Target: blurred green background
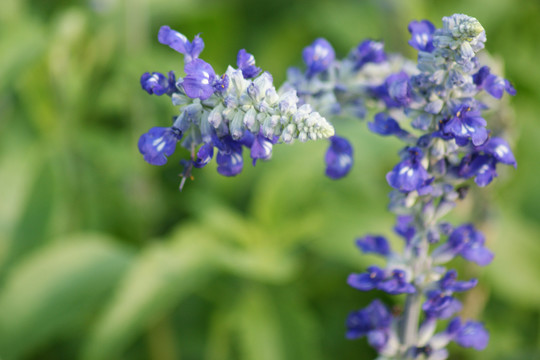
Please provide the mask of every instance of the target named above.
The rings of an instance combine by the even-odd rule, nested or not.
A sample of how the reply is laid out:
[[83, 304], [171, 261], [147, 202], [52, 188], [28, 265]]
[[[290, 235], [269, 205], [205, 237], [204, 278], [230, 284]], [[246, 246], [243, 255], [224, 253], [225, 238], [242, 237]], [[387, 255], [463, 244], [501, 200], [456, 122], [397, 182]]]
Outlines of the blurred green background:
[[[213, 164], [195, 173], [181, 194], [178, 190], [179, 160], [188, 154], [179, 150], [163, 168], [146, 165], [137, 149], [137, 138], [153, 126], [165, 126], [176, 111], [167, 98], [150, 96], [140, 89], [139, 78], [144, 71], [182, 71], [182, 56], [157, 42], [158, 28], [166, 23], [191, 38], [201, 31], [206, 44], [202, 57], [220, 73], [236, 61], [236, 52], [243, 47], [255, 55], [258, 65], [272, 73], [277, 84], [284, 80], [287, 66], [301, 64], [301, 49], [319, 36], [327, 37], [341, 57], [365, 37], [385, 40], [387, 50], [415, 56], [408, 44], [407, 22], [427, 18], [440, 27], [442, 16], [463, 12], [478, 18], [487, 31], [489, 53], [503, 60], [506, 76], [515, 84], [519, 94], [510, 100], [516, 120], [511, 124], [519, 169], [501, 169], [499, 179], [458, 206], [455, 219], [478, 218], [497, 257], [492, 265], [483, 269], [456, 261], [464, 278], [479, 276], [481, 285], [464, 299], [464, 316], [483, 319], [491, 333], [491, 343], [485, 352], [466, 351], [452, 345], [452, 359], [540, 359], [540, 192], [539, 183], [540, 45], [540, 1], [470, 0], [459, 1], [235, 0], [1, 0], [0, 9], [0, 359], [114, 359], [191, 360], [372, 359], [376, 356], [364, 340], [348, 341], [344, 338], [344, 321], [349, 311], [363, 307], [378, 294], [357, 292], [344, 283], [349, 272], [359, 272], [378, 259], [361, 255], [354, 247], [354, 238], [369, 232], [390, 235], [394, 217], [386, 212], [388, 186], [383, 177], [396, 161], [399, 142], [370, 135], [364, 125], [349, 119], [336, 119], [335, 126], [355, 143], [355, 167], [348, 177], [336, 183], [323, 177], [326, 142], [276, 146], [272, 161], [251, 166], [247, 161], [243, 173], [235, 178], [219, 177]], [[399, 305], [401, 299], [385, 297], [386, 303]]]

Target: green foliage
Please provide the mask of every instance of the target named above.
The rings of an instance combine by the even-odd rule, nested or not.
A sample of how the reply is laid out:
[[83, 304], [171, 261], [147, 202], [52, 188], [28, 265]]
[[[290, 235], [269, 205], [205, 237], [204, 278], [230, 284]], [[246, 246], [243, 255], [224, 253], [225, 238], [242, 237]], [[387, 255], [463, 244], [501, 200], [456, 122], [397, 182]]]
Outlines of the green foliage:
[[[408, 52], [406, 26], [411, 19], [428, 18], [437, 23], [442, 16], [465, 11], [486, 25], [488, 50], [506, 60], [507, 77], [514, 82], [519, 93], [513, 102], [520, 141], [515, 146], [520, 169], [501, 172], [501, 178], [484, 191], [493, 193], [493, 208], [483, 226], [497, 258], [487, 269], [464, 269], [473, 276], [481, 276], [483, 288], [466, 306], [465, 312], [485, 319], [493, 340], [481, 359], [532, 359], [540, 357], [539, 247], [540, 195], [537, 166], [540, 69], [537, 65], [540, 49], [534, 45], [539, 29], [540, 6], [535, 1], [486, 0], [464, 1], [331, 1], [148, 1], [108, 0], [66, 1], [3, 0], [0, 13], [0, 280], [0, 359], [110, 359], [299, 360], [375, 358], [365, 342], [344, 340], [344, 321], [349, 311], [365, 306], [374, 295], [360, 293], [345, 286], [346, 276], [374, 261], [354, 249], [354, 237], [383, 230], [391, 237], [392, 218], [385, 210], [388, 187], [383, 178], [397, 159], [398, 143], [369, 134], [364, 124], [348, 119], [334, 119], [337, 130], [351, 139], [355, 148], [355, 166], [349, 177], [336, 182], [323, 177], [324, 142], [276, 146], [272, 161], [246, 167], [240, 176], [230, 179], [217, 175], [214, 164], [198, 172], [182, 193], [177, 191], [178, 160], [188, 155], [179, 150], [163, 168], [145, 165], [136, 147], [138, 136], [152, 126], [165, 125], [175, 112], [168, 99], [149, 96], [139, 88], [139, 77], [144, 71], [181, 71], [181, 56], [156, 42], [157, 29], [165, 23], [189, 36], [202, 32], [207, 46], [203, 54], [219, 73], [236, 60], [236, 51], [244, 47], [257, 58], [257, 65], [272, 73], [277, 84], [284, 79], [287, 66], [301, 63], [301, 49], [319, 35], [327, 37], [342, 55], [364, 37], [382, 38], [391, 51]], [[468, 218], [470, 202], [457, 210], [458, 218]], [[474, 351], [455, 352], [460, 359], [478, 358]]]

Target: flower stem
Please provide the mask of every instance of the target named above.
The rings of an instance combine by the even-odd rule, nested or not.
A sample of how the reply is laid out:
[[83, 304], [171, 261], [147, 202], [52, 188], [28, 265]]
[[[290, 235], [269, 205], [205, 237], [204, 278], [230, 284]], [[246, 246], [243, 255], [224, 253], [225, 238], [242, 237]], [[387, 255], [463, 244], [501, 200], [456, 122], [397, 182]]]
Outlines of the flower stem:
[[408, 294], [406, 299], [405, 306], [402, 319], [399, 330], [400, 340], [401, 344], [404, 345], [403, 355], [406, 356], [409, 348], [416, 345], [418, 330], [418, 325], [420, 313], [421, 298], [421, 294], [417, 293], [412, 294]]

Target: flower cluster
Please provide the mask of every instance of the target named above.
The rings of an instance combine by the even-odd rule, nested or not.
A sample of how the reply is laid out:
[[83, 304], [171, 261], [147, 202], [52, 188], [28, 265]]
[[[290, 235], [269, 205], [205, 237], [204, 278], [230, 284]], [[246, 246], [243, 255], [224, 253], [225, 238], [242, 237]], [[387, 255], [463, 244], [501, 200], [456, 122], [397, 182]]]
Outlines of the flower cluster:
[[[405, 240], [403, 252], [393, 252], [385, 236], [369, 235], [357, 240], [358, 248], [365, 253], [374, 253], [387, 259], [384, 267], [370, 266], [365, 273], [351, 274], [347, 284], [361, 291], [378, 290], [391, 294], [406, 294], [407, 299], [402, 314], [391, 315], [378, 300], [362, 310], [351, 313], [347, 322], [348, 338], [367, 336], [369, 342], [379, 353], [382, 359], [447, 359], [446, 345], [451, 341], [480, 350], [487, 346], [489, 335], [481, 323], [470, 321], [464, 323], [457, 317], [452, 319], [444, 331], [436, 333], [437, 320], [452, 318], [463, 306], [454, 293], [466, 291], [476, 286], [478, 280], [458, 281], [456, 270], [446, 268], [446, 263], [458, 256], [482, 266], [488, 265], [493, 259], [493, 253], [486, 247], [484, 235], [470, 223], [455, 227], [442, 219], [466, 194], [463, 190], [471, 178], [479, 186], [487, 186], [497, 175], [496, 168], [499, 163], [516, 166], [516, 162], [508, 143], [503, 139], [492, 135], [482, 114], [488, 106], [480, 100], [483, 92], [499, 100], [505, 91], [514, 96], [515, 90], [507, 80], [491, 73], [487, 66], [481, 66], [477, 54], [484, 46], [486, 39], [484, 29], [475, 18], [460, 14], [443, 18], [443, 26], [440, 30], [427, 20], [411, 22], [408, 29], [411, 34], [410, 45], [418, 50], [417, 72], [398, 71], [389, 75], [377, 86], [371, 87], [370, 95], [378, 98], [387, 107], [367, 125], [371, 131], [383, 136], [394, 136], [407, 143], [400, 154], [401, 160], [385, 177], [393, 190], [390, 195], [390, 210], [397, 214], [397, 223], [393, 231]], [[409, 123], [401, 125], [398, 119], [410, 119]]]
[[[417, 72], [414, 64], [400, 55], [386, 53], [382, 42], [369, 39], [362, 42], [351, 50], [347, 56], [340, 60], [336, 58], [334, 49], [328, 41], [322, 38], [318, 38], [310, 45], [303, 50], [302, 56], [306, 66], [305, 71], [295, 67], [289, 68], [287, 81], [282, 85], [279, 92], [295, 90], [300, 98], [301, 103], [308, 104], [325, 116], [345, 115], [364, 119], [368, 108], [375, 109], [382, 109], [388, 106], [399, 106], [401, 97], [400, 88], [403, 84], [403, 80], [408, 78], [408, 74], [412, 74]], [[333, 179], [339, 179], [348, 174], [352, 165], [352, 146], [345, 137], [336, 137], [330, 140], [330, 145], [325, 159], [327, 168], [326, 175]], [[391, 75], [397, 71], [401, 71], [402, 75]], [[381, 100], [381, 94], [386, 95], [386, 101]]]
[[188, 175], [193, 167], [198, 168], [203, 167], [210, 162], [216, 152], [217, 169], [220, 174], [227, 176], [234, 176], [241, 172], [243, 167], [243, 147], [248, 148], [254, 165], [258, 159], [266, 160], [271, 157], [273, 145], [277, 143], [290, 143], [297, 139], [301, 141], [313, 140], [332, 137], [335, 133], [332, 125], [308, 104], [300, 103], [294, 88], [278, 93], [273, 85], [273, 77], [256, 66], [254, 57], [243, 49], [239, 51], [237, 58], [237, 68], [229, 67], [223, 75], [219, 76], [210, 64], [199, 58], [205, 44], [198, 34], [191, 42], [184, 35], [164, 25], [159, 31], [158, 38], [159, 42], [184, 55], [184, 78], [177, 78], [172, 70], [167, 76], [157, 72], [143, 74], [141, 78], [141, 87], [149, 93], [160, 96], [166, 94], [170, 96], [173, 104], [179, 108], [179, 115], [174, 117], [172, 125], [167, 127], [154, 127], [140, 137], [139, 150], [147, 162], [154, 165], [163, 165], [174, 152], [178, 142], [192, 153], [192, 158], [188, 161], [184, 161], [184, 175]]
[[[478, 284], [476, 279], [460, 281], [456, 270], [447, 268], [447, 263], [458, 256], [483, 267], [492, 262], [494, 255], [485, 245], [484, 235], [472, 224], [453, 225], [442, 219], [467, 194], [466, 190], [472, 181], [482, 188], [496, 179], [498, 164], [517, 166], [509, 144], [488, 127], [483, 113], [488, 107], [486, 96], [501, 100], [504, 93], [515, 95], [516, 91], [508, 80], [492, 73], [489, 67], [481, 64], [477, 53], [484, 48], [486, 38], [484, 29], [476, 19], [460, 13], [443, 18], [443, 27], [438, 29], [428, 20], [410, 22], [408, 27], [411, 37], [409, 44], [418, 51], [417, 63], [384, 51], [382, 41], [364, 40], [340, 61], [328, 40], [320, 38], [304, 49], [302, 55], [306, 69], [290, 68], [286, 83], [278, 90], [274, 87], [272, 76], [255, 65], [255, 58], [243, 49], [238, 52], [236, 68], [230, 66], [222, 76], [217, 75], [212, 66], [198, 57], [205, 46], [198, 34], [192, 41], [166, 26], [160, 29], [157, 40], [185, 56], [184, 77], [178, 79], [172, 71], [166, 76], [158, 72], [142, 74], [141, 87], [150, 94], [170, 96], [179, 113], [170, 127], [154, 127], [140, 137], [139, 150], [149, 164], [164, 165], [179, 143], [191, 152], [191, 160], [184, 160], [184, 176], [208, 164], [216, 151], [217, 170], [222, 175], [235, 176], [243, 169], [243, 147], [249, 148], [253, 162], [270, 159], [274, 144], [327, 138], [330, 143], [325, 159], [327, 176], [335, 180], [347, 175], [353, 163], [353, 148], [347, 139], [334, 134], [334, 128], [323, 116], [343, 114], [363, 119], [369, 109], [377, 113], [367, 126], [371, 132], [387, 137], [394, 137], [405, 143], [398, 162], [385, 176], [391, 188], [389, 209], [396, 214], [395, 234], [403, 240], [403, 251], [396, 251], [384, 235], [369, 235], [359, 238], [356, 243], [361, 252], [375, 254], [387, 260], [384, 266], [369, 266], [366, 272], [350, 274], [347, 283], [360, 291], [378, 290], [390, 294], [407, 296], [402, 313], [392, 312], [378, 299], [365, 308], [351, 313], [347, 321], [347, 338], [354, 339], [365, 336], [383, 360], [411, 359], [442, 360], [448, 357], [446, 347], [451, 340], [462, 346], [481, 350], [487, 346], [489, 334], [481, 323], [454, 317], [463, 307], [455, 294], [470, 290]], [[445, 330], [437, 332], [438, 320], [449, 320]]]

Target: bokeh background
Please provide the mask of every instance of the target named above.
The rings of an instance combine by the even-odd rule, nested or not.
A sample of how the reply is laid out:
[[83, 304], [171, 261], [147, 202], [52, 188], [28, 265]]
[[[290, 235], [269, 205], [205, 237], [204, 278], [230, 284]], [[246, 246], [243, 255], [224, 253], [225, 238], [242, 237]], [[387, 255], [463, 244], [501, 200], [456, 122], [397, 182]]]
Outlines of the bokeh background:
[[[354, 238], [370, 232], [392, 236], [393, 217], [386, 212], [388, 186], [383, 177], [396, 161], [399, 142], [371, 135], [363, 124], [353, 119], [336, 119], [335, 126], [355, 144], [355, 166], [349, 177], [336, 182], [323, 177], [326, 142], [275, 146], [273, 160], [251, 167], [247, 160], [243, 174], [231, 179], [217, 175], [214, 163], [196, 174], [179, 193], [179, 160], [189, 155], [179, 150], [163, 168], [146, 165], [136, 147], [138, 137], [152, 126], [165, 126], [176, 111], [167, 98], [150, 96], [140, 89], [139, 78], [144, 71], [182, 71], [182, 56], [157, 42], [158, 28], [165, 23], [191, 37], [201, 32], [207, 46], [202, 55], [219, 73], [235, 62], [238, 49], [245, 48], [256, 56], [257, 64], [273, 74], [277, 85], [284, 80], [287, 66], [301, 64], [301, 49], [319, 36], [327, 37], [341, 57], [365, 37], [384, 39], [387, 50], [416, 56], [408, 44], [407, 22], [427, 18], [440, 27], [442, 16], [463, 12], [478, 18], [487, 30], [487, 50], [500, 61], [507, 77], [515, 84], [519, 95], [506, 102], [515, 110], [504, 110], [519, 169], [501, 169], [500, 176], [490, 187], [476, 191], [455, 210], [454, 220], [474, 219], [487, 235], [497, 257], [491, 266], [482, 269], [456, 261], [464, 278], [479, 276], [481, 285], [464, 298], [464, 316], [482, 319], [491, 333], [491, 344], [482, 354], [452, 346], [452, 359], [540, 360], [540, 192], [539, 183], [540, 125], [540, 45], [540, 1], [470, 0], [457, 1], [235, 0], [1, 0], [0, 15], [0, 359], [114, 359], [191, 360], [372, 359], [376, 356], [364, 340], [348, 341], [344, 338], [344, 321], [349, 311], [366, 306], [377, 294], [356, 292], [344, 283], [349, 272], [359, 272], [377, 259], [362, 255], [354, 247]], [[383, 297], [398, 308], [402, 299]]]

